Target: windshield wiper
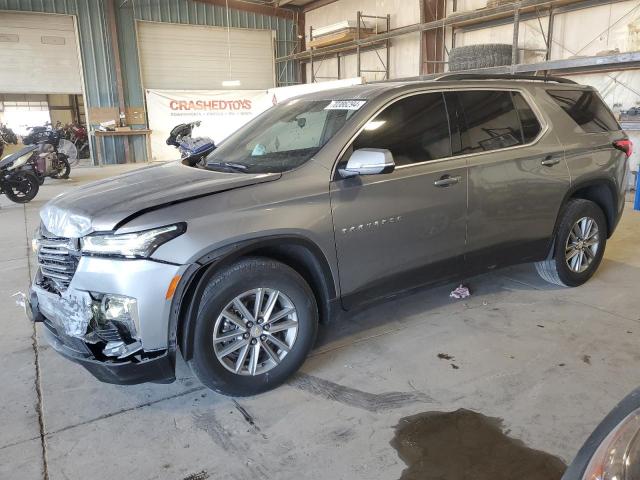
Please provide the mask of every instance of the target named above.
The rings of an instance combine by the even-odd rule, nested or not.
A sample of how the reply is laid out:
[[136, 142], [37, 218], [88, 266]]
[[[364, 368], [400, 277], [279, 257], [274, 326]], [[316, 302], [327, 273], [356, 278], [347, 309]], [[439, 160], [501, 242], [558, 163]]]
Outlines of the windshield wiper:
[[230, 162], [207, 162], [207, 168], [214, 167], [220, 167], [228, 169], [234, 171], [247, 172], [248, 168], [246, 165]]

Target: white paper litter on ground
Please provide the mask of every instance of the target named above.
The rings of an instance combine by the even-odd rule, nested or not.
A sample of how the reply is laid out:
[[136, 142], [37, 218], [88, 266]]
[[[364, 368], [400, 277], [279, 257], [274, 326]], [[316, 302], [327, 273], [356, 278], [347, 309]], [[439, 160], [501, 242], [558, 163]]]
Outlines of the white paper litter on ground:
[[462, 284], [460, 284], [457, 288], [450, 293], [450, 297], [456, 299], [463, 299], [468, 297], [471, 295], [470, 291], [468, 287]]

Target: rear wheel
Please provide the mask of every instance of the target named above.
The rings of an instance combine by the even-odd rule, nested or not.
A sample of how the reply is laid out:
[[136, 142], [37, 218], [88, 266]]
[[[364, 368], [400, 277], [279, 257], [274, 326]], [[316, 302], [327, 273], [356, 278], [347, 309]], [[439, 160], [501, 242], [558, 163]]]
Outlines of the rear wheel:
[[39, 184], [37, 178], [33, 174], [26, 172], [17, 172], [6, 179], [7, 185], [5, 192], [8, 199], [15, 203], [28, 203], [36, 196], [39, 190]]
[[210, 281], [202, 297], [196, 322], [192, 358], [188, 363], [195, 375], [208, 387], [223, 394], [235, 396], [253, 395], [277, 387], [292, 375], [303, 363], [315, 340], [318, 321], [318, 313], [314, 295], [307, 283], [296, 271], [281, 263], [270, 259], [256, 257], [242, 260], [218, 272]]
[[65, 179], [69, 178], [71, 167], [66, 157], [61, 154], [57, 160], [57, 172], [50, 177], [58, 179]]
[[607, 238], [607, 225], [605, 216], [599, 206], [590, 201], [582, 199], [573, 199], [568, 202], [563, 212], [555, 238], [553, 256], [541, 262], [536, 262], [536, 268], [539, 274], [544, 280], [557, 285], [573, 287], [581, 285], [591, 278], [597, 269], [603, 257]]

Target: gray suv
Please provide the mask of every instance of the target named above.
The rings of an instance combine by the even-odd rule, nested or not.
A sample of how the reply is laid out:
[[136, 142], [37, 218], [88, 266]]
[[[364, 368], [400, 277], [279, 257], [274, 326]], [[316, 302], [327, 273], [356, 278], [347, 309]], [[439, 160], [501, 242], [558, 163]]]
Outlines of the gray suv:
[[300, 367], [314, 343], [319, 322], [329, 322], [341, 312], [420, 286], [448, 282], [509, 265], [532, 261], [543, 279], [562, 286], [580, 286], [594, 274], [623, 211], [625, 176], [631, 143], [594, 89], [560, 78], [447, 75], [434, 81], [380, 83], [314, 93], [292, 99], [273, 107], [226, 139], [205, 160], [190, 159], [146, 168], [75, 189], [53, 199], [41, 211], [41, 225], [34, 240], [39, 265], [26, 305], [31, 320], [42, 322], [50, 343], [59, 353], [82, 365], [101, 381], [126, 384], [173, 381], [177, 349], [201, 381], [211, 389], [229, 395], [252, 395], [278, 386]]

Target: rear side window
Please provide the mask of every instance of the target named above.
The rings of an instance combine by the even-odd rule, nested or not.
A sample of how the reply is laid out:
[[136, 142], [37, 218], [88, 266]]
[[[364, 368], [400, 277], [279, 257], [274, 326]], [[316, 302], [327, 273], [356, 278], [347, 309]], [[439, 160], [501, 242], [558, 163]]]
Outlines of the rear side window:
[[460, 154], [476, 153], [506, 148], [523, 144], [523, 134], [519, 117], [512, 99], [511, 92], [507, 91], [463, 91], [457, 93], [459, 105], [463, 113], [462, 120], [459, 125], [461, 144]]
[[396, 101], [368, 122], [353, 144], [353, 149], [368, 148], [387, 149], [391, 151], [396, 165], [405, 165], [443, 158], [451, 156], [451, 144], [449, 128], [446, 110], [442, 93], [425, 93], [412, 96]]
[[621, 129], [614, 116], [609, 109], [595, 92], [588, 90], [547, 90], [547, 92], [556, 103], [587, 133], [598, 133], [612, 131], [616, 131]]
[[517, 92], [512, 92], [512, 99], [520, 120], [522, 131], [523, 140], [524, 144], [531, 143], [539, 134], [542, 128], [535, 114], [527, 102], [521, 94]]

